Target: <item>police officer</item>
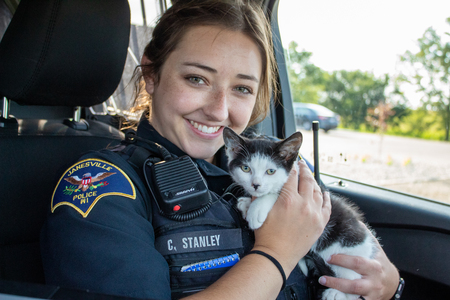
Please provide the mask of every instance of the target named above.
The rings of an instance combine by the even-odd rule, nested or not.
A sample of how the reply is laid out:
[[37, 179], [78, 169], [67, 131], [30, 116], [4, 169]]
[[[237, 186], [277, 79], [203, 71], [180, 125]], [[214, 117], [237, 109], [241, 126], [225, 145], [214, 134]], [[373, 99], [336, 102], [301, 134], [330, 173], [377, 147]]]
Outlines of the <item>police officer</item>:
[[[165, 299], [181, 297], [185, 289], [193, 299], [280, 299], [292, 296], [307, 298], [305, 278], [298, 274], [296, 266], [322, 232], [331, 212], [329, 195], [321, 193], [305, 162], [299, 162], [299, 174], [292, 172], [265, 224], [252, 235], [244, 230], [245, 226], [223, 196], [231, 183], [223, 153], [222, 130], [228, 126], [238, 133], [262, 120], [267, 114], [275, 76], [275, 63], [272, 50], [270, 29], [260, 9], [239, 1], [205, 1], [177, 2], [161, 17], [142, 58], [142, 93], [147, 95], [148, 103], [139, 96], [137, 106], [146, 108], [147, 112], [138, 125], [134, 146], [114, 151], [105, 150], [87, 154], [65, 171], [54, 191], [49, 218], [42, 231], [41, 244], [46, 283], [110, 294], [144, 298]], [[139, 159], [134, 159], [136, 149], [149, 149], [147, 141], [155, 142], [177, 157], [190, 156], [205, 180], [215, 203], [199, 217], [183, 222], [169, 220], [159, 211]], [[363, 275], [363, 279], [352, 281], [327, 277], [321, 278], [321, 284], [362, 295], [367, 299], [390, 299], [398, 285], [398, 272], [382, 251], [374, 260], [362, 260], [344, 255], [332, 257], [331, 263], [354, 269]], [[183, 271], [209, 260], [208, 268], [215, 263], [213, 258], [234, 261], [228, 267], [188, 273]], [[174, 172], [172, 180], [176, 183], [178, 175]], [[166, 235], [161, 228], [173, 230]], [[208, 285], [202, 284], [207, 276]]]

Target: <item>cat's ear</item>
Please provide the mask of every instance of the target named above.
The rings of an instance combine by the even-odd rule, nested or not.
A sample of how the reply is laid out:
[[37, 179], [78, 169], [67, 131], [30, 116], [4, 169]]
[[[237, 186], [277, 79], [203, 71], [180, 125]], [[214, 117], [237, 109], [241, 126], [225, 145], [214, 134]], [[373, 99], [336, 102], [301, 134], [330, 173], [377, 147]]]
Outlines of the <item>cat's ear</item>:
[[229, 159], [229, 161], [233, 160], [235, 157], [239, 152], [245, 142], [243, 138], [236, 133], [231, 129], [227, 127], [225, 127], [223, 131], [223, 137], [226, 149], [226, 153]]
[[285, 159], [287, 161], [294, 159], [298, 156], [298, 153], [302, 143], [303, 139], [301, 132], [296, 132], [286, 139], [279, 144], [277, 148], [278, 148], [281, 157]]

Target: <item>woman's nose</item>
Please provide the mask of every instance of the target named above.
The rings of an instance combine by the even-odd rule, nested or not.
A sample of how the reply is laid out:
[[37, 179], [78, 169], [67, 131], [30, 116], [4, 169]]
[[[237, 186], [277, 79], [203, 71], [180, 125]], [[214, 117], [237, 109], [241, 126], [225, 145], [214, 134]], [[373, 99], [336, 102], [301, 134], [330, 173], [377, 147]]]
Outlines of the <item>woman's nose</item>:
[[228, 101], [226, 91], [221, 89], [214, 91], [212, 97], [208, 101], [203, 110], [205, 114], [209, 117], [211, 121], [225, 121], [228, 117]]

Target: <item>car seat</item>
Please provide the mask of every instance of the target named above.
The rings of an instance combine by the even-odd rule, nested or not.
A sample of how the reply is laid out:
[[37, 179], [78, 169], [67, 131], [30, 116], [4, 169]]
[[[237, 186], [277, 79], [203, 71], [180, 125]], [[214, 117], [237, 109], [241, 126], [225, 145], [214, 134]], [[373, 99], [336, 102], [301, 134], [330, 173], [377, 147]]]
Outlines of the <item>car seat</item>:
[[127, 0], [105, 1], [79, 0], [64, 1], [54, 0], [22, 0], [19, 5], [0, 43], [0, 103], [3, 98], [2, 115], [0, 121], [0, 279], [40, 283], [44, 282], [39, 246], [40, 230], [50, 209], [50, 200], [58, 178], [71, 162], [88, 150], [95, 150], [118, 144], [124, 135], [118, 130], [107, 124], [92, 120], [86, 121], [80, 118], [83, 108], [102, 103], [114, 92], [120, 80], [126, 59], [130, 28], [130, 12]]

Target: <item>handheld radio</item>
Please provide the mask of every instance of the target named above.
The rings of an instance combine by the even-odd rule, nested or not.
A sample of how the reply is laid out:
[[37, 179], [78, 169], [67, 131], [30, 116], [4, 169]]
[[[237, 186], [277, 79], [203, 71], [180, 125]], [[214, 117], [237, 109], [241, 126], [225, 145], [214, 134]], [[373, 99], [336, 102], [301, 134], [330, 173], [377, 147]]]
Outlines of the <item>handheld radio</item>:
[[132, 165], [142, 167], [147, 186], [155, 201], [160, 213], [166, 217], [178, 221], [185, 221], [190, 220], [199, 216], [208, 210], [212, 204], [212, 198], [206, 182], [196, 165], [188, 155], [178, 157], [159, 144], [149, 140], [139, 138], [133, 130], [126, 133], [126, 141], [130, 144], [134, 144], [137, 140], [146, 144], [146, 147], [131, 145], [135, 149], [128, 160]]
[[148, 160], [144, 165], [144, 172], [146, 180], [155, 199], [161, 214], [169, 218], [179, 221], [184, 221], [192, 219], [200, 215], [208, 210], [212, 202], [210, 193], [205, 180], [195, 164], [188, 155], [175, 158], [154, 163]]

